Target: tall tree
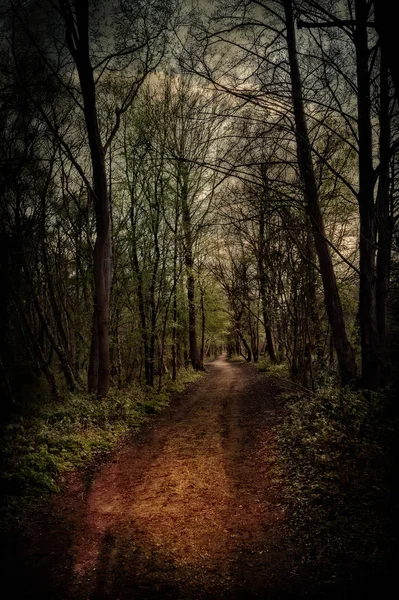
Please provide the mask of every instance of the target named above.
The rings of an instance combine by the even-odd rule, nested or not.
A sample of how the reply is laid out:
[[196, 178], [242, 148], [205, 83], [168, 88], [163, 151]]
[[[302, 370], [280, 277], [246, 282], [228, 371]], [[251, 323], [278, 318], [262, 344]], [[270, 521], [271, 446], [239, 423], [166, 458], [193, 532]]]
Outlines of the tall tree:
[[374, 0], [375, 24], [379, 38], [384, 62], [388, 66], [392, 79], [395, 90], [396, 101], [399, 102], [399, 65], [397, 59], [397, 42], [396, 37], [397, 33], [396, 20], [393, 15], [392, 11], [393, 5], [389, 0]]
[[360, 222], [360, 238], [359, 242], [360, 262], [359, 319], [360, 323], [362, 358], [362, 385], [367, 388], [376, 389], [380, 386], [381, 372], [381, 350], [377, 324], [376, 301], [376, 278], [375, 269], [377, 222], [374, 201], [374, 185], [375, 179], [373, 165], [370, 88], [369, 67], [369, 53], [367, 27], [370, 6], [365, 0], [355, 0], [356, 22], [355, 34], [358, 92], [357, 96], [358, 110], [359, 160], [359, 185], [358, 198]]
[[95, 216], [96, 220], [96, 239], [93, 258], [95, 290], [92, 343], [90, 356], [89, 377], [89, 391], [96, 391], [99, 398], [107, 395], [110, 383], [109, 327], [111, 268], [111, 245], [108, 188], [105, 160], [105, 151], [101, 138], [93, 67], [90, 54], [89, 29], [89, 0], [76, 1], [60, 0], [59, 8], [65, 23], [66, 43], [76, 66], [83, 100], [83, 107], [92, 167]]
[[284, 4], [287, 32], [287, 42], [290, 70], [293, 106], [296, 129], [298, 163], [303, 183], [307, 209], [310, 220], [323, 283], [326, 308], [330, 324], [341, 375], [342, 383], [345, 384], [355, 380], [356, 376], [356, 366], [353, 351], [346, 332], [345, 321], [328, 243], [326, 236], [312, 160], [312, 156], [303, 101], [301, 81], [296, 44], [296, 38], [292, 4], [292, 0], [284, 0]]
[[[357, 109], [355, 138], [357, 142], [358, 164], [358, 177], [356, 197], [358, 203], [360, 228], [359, 237], [360, 272], [359, 277], [359, 323], [361, 338], [362, 368], [362, 385], [367, 388], [377, 389], [381, 383], [383, 357], [385, 308], [389, 281], [390, 245], [390, 231], [389, 168], [391, 147], [390, 134], [390, 107], [387, 52], [381, 45], [379, 57], [375, 44], [376, 36], [373, 32], [375, 23], [372, 19], [372, 4], [363, 0], [354, 0], [348, 3], [350, 19], [337, 18], [332, 9], [326, 3], [318, 2], [306, 3], [313, 18], [317, 15], [323, 19], [305, 23], [308, 28], [339, 28], [345, 31], [354, 47], [356, 84], [352, 90], [356, 96]], [[373, 122], [378, 123], [379, 149], [379, 164], [375, 169], [376, 145], [373, 139]], [[343, 65], [337, 65], [332, 58], [331, 63], [338, 77], [343, 81], [348, 78]], [[373, 113], [373, 102], [372, 95], [375, 90], [379, 98], [379, 109]], [[329, 61], [330, 57], [323, 55], [321, 60]], [[376, 7], [375, 17], [382, 6]], [[374, 190], [378, 178], [377, 194]]]
[[216, 142], [223, 118], [216, 113], [214, 100], [207, 89], [202, 91], [189, 88], [194, 81], [190, 78], [179, 77], [172, 93], [168, 92], [170, 103], [169, 151], [173, 162], [173, 168], [176, 184], [177, 200], [181, 217], [181, 225], [187, 292], [190, 359], [194, 369], [199, 370], [203, 369], [197, 335], [197, 311], [195, 261], [195, 244], [207, 225], [213, 206], [214, 191], [223, 178], [208, 166], [216, 146]]
[[[24, 6], [12, 3], [11, 8], [19, 25], [30, 39], [53, 78], [61, 87], [72, 102], [74, 116], [82, 111], [91, 167], [89, 174], [84, 164], [84, 151], [75, 149], [75, 141], [63, 132], [68, 130], [57, 121], [57, 111], [55, 107], [51, 114], [41, 109], [42, 117], [59, 143], [62, 151], [86, 184], [90, 201], [94, 206], [96, 238], [93, 252], [94, 306], [92, 336], [88, 374], [88, 386], [90, 391], [96, 391], [99, 397], [106, 396], [110, 384], [109, 321], [110, 317], [111, 265], [111, 241], [109, 185], [105, 158], [120, 126], [121, 118], [131, 105], [148, 74], [153, 71], [164, 57], [167, 37], [166, 26], [173, 10], [173, 5], [162, 8], [158, 6], [155, 15], [153, 3], [133, 3], [122, 1], [110, 11], [105, 3], [86, 0], [59, 0], [55, 2], [48, 0], [45, 12], [44, 7], [34, 6], [36, 12], [41, 10], [48, 27], [61, 28], [65, 43], [48, 32], [44, 43], [32, 28]], [[119, 95], [111, 118], [107, 119], [105, 125], [101, 115], [108, 93], [105, 83], [112, 84], [115, 70], [120, 73]], [[72, 58], [73, 65], [67, 60], [66, 49]], [[33, 98], [34, 91], [31, 86], [28, 91]]]

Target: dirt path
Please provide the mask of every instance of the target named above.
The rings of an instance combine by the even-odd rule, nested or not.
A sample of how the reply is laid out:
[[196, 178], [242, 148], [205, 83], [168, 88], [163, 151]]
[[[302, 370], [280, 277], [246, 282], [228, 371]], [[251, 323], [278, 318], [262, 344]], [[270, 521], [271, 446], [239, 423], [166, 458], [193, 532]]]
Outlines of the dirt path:
[[18, 541], [19, 557], [10, 549], [14, 569], [6, 566], [10, 573], [15, 570], [15, 560], [20, 566], [20, 576], [14, 579], [14, 588], [9, 598], [64, 598], [80, 600], [204, 599], [289, 598], [295, 577], [294, 562], [286, 541], [283, 509], [270, 473], [273, 456], [272, 429], [276, 416], [276, 395], [273, 385], [246, 364], [230, 363], [222, 356], [208, 366], [208, 376], [175, 399], [170, 407], [157, 417], [97, 471], [90, 481], [77, 474], [72, 477], [65, 492], [55, 497], [45, 513], [26, 529], [23, 539]]

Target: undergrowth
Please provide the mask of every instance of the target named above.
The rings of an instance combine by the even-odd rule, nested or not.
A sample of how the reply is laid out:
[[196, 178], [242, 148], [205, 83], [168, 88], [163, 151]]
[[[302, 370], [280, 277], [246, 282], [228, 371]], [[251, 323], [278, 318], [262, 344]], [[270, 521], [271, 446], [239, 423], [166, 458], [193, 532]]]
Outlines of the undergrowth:
[[289, 378], [290, 376], [289, 366], [286, 361], [282, 361], [277, 363], [272, 363], [268, 356], [261, 356], [256, 366], [257, 366], [258, 370], [268, 374], [268, 376], [279, 378]]
[[2, 490], [0, 509], [0, 526], [4, 529], [17, 519], [22, 517], [26, 509], [49, 493], [59, 491], [59, 477], [62, 472], [83, 466], [111, 450], [128, 432], [136, 430], [145, 422], [169, 403], [171, 393], [183, 390], [186, 385], [203, 375], [189, 370], [180, 372], [178, 382], [170, 382], [160, 393], [133, 385], [128, 390], [111, 390], [107, 397], [100, 400], [88, 394], [66, 395], [62, 401], [55, 401], [44, 394], [17, 410], [2, 428], [0, 441], [1, 459], [0, 485]]
[[326, 578], [337, 578], [357, 569], [385, 564], [393, 554], [395, 543], [393, 525], [393, 504], [391, 496], [392, 452], [394, 441], [394, 429], [390, 417], [387, 397], [381, 394], [330, 388], [315, 394], [287, 393], [285, 398], [287, 402], [285, 414], [277, 430], [280, 457], [279, 472], [285, 486], [286, 497], [293, 520], [295, 543], [302, 553], [303, 563], [314, 568]]

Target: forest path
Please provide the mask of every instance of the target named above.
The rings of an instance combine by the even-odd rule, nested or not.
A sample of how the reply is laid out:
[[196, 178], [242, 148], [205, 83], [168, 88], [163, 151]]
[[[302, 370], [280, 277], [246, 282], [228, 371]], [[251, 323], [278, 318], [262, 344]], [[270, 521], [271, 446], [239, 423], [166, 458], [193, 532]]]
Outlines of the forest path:
[[156, 417], [97, 470], [90, 481], [77, 472], [72, 476], [65, 491], [56, 496], [43, 515], [25, 532], [23, 558], [19, 557], [23, 577], [14, 579], [14, 589], [10, 599], [31, 597], [85, 600], [203, 599], [288, 598], [295, 576], [295, 562], [285, 534], [284, 511], [271, 475], [274, 451], [272, 430], [278, 410], [276, 390], [271, 382], [248, 364], [228, 362], [223, 356], [207, 365], [208, 375], [176, 397], [165, 411]]

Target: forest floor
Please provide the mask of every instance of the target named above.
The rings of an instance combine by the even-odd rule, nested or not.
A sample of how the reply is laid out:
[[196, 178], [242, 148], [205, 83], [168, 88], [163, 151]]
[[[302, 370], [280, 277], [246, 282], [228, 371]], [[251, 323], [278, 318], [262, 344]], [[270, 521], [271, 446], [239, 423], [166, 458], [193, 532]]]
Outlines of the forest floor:
[[223, 356], [207, 365], [208, 375], [176, 396], [168, 407], [118, 449], [102, 464], [65, 475], [62, 493], [53, 495], [50, 501], [22, 524], [20, 533], [9, 537], [3, 563], [2, 583], [8, 590], [1, 598], [12, 600], [23, 598], [94, 600], [148, 600], [152, 599], [189, 600], [273, 598], [277, 599], [310, 597], [307, 580], [291, 538], [281, 485], [274, 473], [276, 447], [273, 431], [282, 409], [277, 384], [246, 364], [230, 362]]

